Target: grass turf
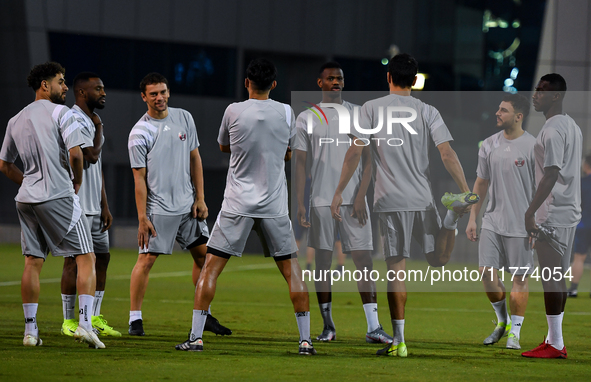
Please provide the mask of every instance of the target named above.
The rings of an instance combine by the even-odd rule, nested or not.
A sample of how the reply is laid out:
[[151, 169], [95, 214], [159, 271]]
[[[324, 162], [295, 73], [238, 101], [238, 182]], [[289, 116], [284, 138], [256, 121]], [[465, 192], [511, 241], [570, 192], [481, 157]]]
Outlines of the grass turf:
[[[114, 328], [124, 333], [122, 338], [102, 337], [108, 349], [98, 350], [90, 349], [60, 334], [62, 318], [60, 290], [61, 258], [50, 258], [43, 267], [38, 323], [44, 344], [37, 348], [22, 347], [23, 318], [19, 284], [23, 263], [18, 245], [0, 245], [3, 262], [0, 272], [0, 380], [7, 381], [27, 379], [45, 381], [76, 377], [86, 380], [147, 381], [187, 378], [213, 380], [348, 380], [394, 378], [406, 380], [486, 380], [490, 379], [539, 380], [544, 377], [554, 380], [588, 380], [591, 367], [591, 299], [587, 296], [588, 271], [580, 289], [580, 298], [569, 300], [564, 325], [564, 334], [569, 356], [568, 360], [540, 360], [522, 358], [519, 351], [504, 349], [506, 338], [494, 346], [484, 347], [481, 341], [492, 332], [494, 314], [481, 288], [473, 287], [474, 292], [440, 293], [408, 293], [405, 335], [410, 357], [406, 359], [374, 356], [383, 345], [365, 343], [366, 324], [358, 293], [335, 293], [333, 297], [333, 316], [337, 329], [337, 341], [330, 343], [314, 343], [319, 355], [307, 358], [297, 355], [297, 327], [285, 283], [271, 260], [258, 256], [246, 256], [241, 259], [231, 259], [220, 279], [211, 312], [235, 332], [229, 337], [218, 337], [206, 331], [204, 337], [205, 352], [197, 353], [175, 351], [174, 345], [185, 340], [191, 324], [193, 289], [191, 282], [191, 256], [183, 253], [161, 257], [154, 266], [143, 307], [145, 337], [131, 337], [127, 335], [129, 300], [129, 276], [137, 256], [134, 250], [113, 250], [102, 313]], [[520, 341], [525, 351], [541, 343], [546, 330], [542, 293], [531, 293]], [[323, 329], [315, 297], [311, 294], [312, 337]], [[378, 296], [381, 324], [391, 333], [386, 296], [382, 292]], [[384, 263], [376, 260], [376, 268]]]

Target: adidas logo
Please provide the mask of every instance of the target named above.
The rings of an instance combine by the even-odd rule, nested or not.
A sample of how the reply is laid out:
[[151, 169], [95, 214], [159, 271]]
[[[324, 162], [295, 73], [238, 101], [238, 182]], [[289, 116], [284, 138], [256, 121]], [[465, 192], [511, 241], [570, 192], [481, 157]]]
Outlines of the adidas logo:
[[521, 323], [517, 324], [513, 324], [515, 325], [513, 326], [520, 327], [523, 325]]
[[330, 308], [328, 307], [324, 308], [323, 307], [322, 312], [328, 313], [329, 311], [330, 313]]
[[169, 131], [170, 130], [170, 126], [169, 128], [166, 124], [163, 130], [164, 131]]
[[378, 311], [377, 307], [375, 308], [373, 308], [373, 312], [377, 312]]
[[336, 115], [334, 115], [331, 120], [332, 121], [338, 121], [338, 116]]
[[510, 152], [511, 151], [509, 146], [505, 148], [504, 151], [506, 152]]

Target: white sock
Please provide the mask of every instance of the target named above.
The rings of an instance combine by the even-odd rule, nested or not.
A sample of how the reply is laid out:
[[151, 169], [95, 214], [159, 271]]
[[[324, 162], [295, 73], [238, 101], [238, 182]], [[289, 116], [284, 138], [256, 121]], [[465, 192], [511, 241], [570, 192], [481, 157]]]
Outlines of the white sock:
[[36, 315], [38, 307], [38, 303], [23, 303], [23, 308], [25, 320], [25, 335], [29, 335], [38, 336], [38, 329], [36, 321]]
[[99, 316], [100, 314], [101, 306], [104, 295], [104, 291], [97, 291], [96, 290], [95, 295], [93, 310], [93, 316]]
[[198, 338], [202, 338], [205, 324], [207, 318], [208, 310], [193, 310], [192, 322], [192, 326], [190, 338], [191, 341], [195, 341]]
[[[549, 343], [548, 340], [548, 339], [550, 335], [549, 328], [546, 336], [545, 343]], [[561, 315], [561, 319], [563, 318], [564, 314], [564, 312], [561, 312], [560, 317]]]
[[75, 319], [75, 309], [76, 295], [70, 295], [62, 294], [62, 302], [63, 314], [64, 320], [69, 319]]
[[459, 215], [455, 212], [451, 210], [447, 210], [446, 216], [445, 216], [443, 224], [444, 228], [448, 229], [449, 230], [455, 230], [457, 227], [457, 222], [459, 218]]
[[208, 310], [209, 311], [207, 311], [210, 316], [211, 314], [211, 305], [209, 305]]
[[137, 310], [139, 311], [130, 311], [129, 320], [129, 324], [131, 324], [131, 322], [138, 320], [142, 320], [142, 314], [141, 310]]
[[332, 304], [333, 303], [329, 302], [327, 303], [323, 303], [319, 304], [321, 315], [323, 319], [324, 327], [328, 327], [334, 330], [335, 329], [335, 325], [332, 318]]
[[506, 324], [509, 322], [509, 318], [507, 309], [506, 304], [506, 299], [497, 302], [491, 303], [492, 306], [496, 314], [498, 323], [502, 323]]
[[363, 304], [363, 308], [365, 312], [368, 328], [367, 333], [371, 332], [375, 330], [380, 326], [378, 316], [378, 310], [377, 303], [366, 303], [368, 304]]
[[405, 321], [404, 319], [400, 320], [393, 319], [392, 321], [392, 325], [394, 334], [393, 345], [397, 345], [404, 342], [404, 329]]
[[558, 350], [562, 350], [564, 347], [564, 343], [562, 333], [562, 329], [563, 313], [558, 315], [547, 315], [548, 328], [549, 328], [547, 341], [546, 342]]
[[94, 300], [94, 296], [88, 295], [84, 295], [80, 294], [79, 297], [79, 326], [81, 326], [87, 330], [92, 330], [91, 315], [91, 311], [93, 304]]
[[310, 334], [310, 311], [300, 312], [295, 313], [298, 328], [300, 336], [300, 341], [311, 341]]
[[512, 326], [510, 332], [514, 335], [519, 339], [520, 337], [520, 330], [521, 330], [524, 319], [524, 317], [522, 316], [513, 315], [511, 316]]

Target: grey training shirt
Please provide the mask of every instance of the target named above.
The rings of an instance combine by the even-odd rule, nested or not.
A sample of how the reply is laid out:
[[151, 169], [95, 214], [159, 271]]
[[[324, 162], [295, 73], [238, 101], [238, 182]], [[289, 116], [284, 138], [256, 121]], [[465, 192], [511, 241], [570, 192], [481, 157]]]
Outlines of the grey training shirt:
[[479, 153], [477, 173], [478, 177], [489, 181], [488, 193], [489, 199], [485, 214], [482, 220], [482, 228], [492, 231], [500, 235], [512, 237], [527, 237], [528, 235], [525, 229], [524, 216], [533, 198], [535, 191], [535, 165], [534, 150], [535, 138], [527, 132], [515, 139], [509, 140], [505, 138], [502, 130], [485, 140], [480, 148]]
[[48, 100], [38, 100], [28, 105], [9, 121], [0, 153], [0, 159], [13, 164], [19, 156], [24, 166], [24, 178], [15, 200], [22, 203], [39, 203], [69, 196], [74, 194], [70, 168], [68, 150], [84, 144], [84, 140], [80, 132], [81, 124], [72, 111], [66, 106], [53, 103]]
[[[337, 110], [329, 107], [322, 108], [329, 123], [322, 122], [313, 115], [312, 122], [312, 133], [308, 133], [308, 115], [313, 113], [307, 110], [299, 114], [296, 120], [296, 135], [292, 149], [305, 151], [310, 159], [311, 188], [310, 193], [310, 207], [330, 206], [341, 175], [345, 155], [350, 146], [348, 136], [339, 134], [339, 122]], [[343, 205], [353, 205], [362, 175], [361, 162], [342, 194]], [[349, 111], [351, 117], [354, 113], [353, 108], [360, 106], [343, 101], [342, 105]]]
[[[429, 176], [429, 145], [432, 141], [436, 146], [454, 140], [437, 109], [411, 96], [403, 96], [395, 94], [390, 95], [366, 102], [361, 109], [360, 116], [360, 128], [365, 129], [377, 129], [381, 118], [382, 126], [381, 130], [371, 134], [361, 133], [354, 129], [350, 130], [354, 136], [368, 140], [371, 146], [374, 177], [374, 212], [423, 211], [434, 205]], [[391, 131], [389, 135], [387, 119], [388, 107], [407, 107], [413, 109], [416, 113], [416, 119], [407, 123], [418, 134], [412, 134], [400, 123], [391, 123]], [[389, 115], [398, 118], [411, 118], [411, 113], [405, 111], [401, 112], [394, 111]]]
[[168, 107], [168, 117], [161, 119], [154, 119], [146, 113], [136, 124], [130, 132], [128, 144], [131, 168], [146, 168], [148, 193], [147, 200], [147, 213], [163, 215], [177, 215], [189, 213], [194, 201], [195, 194], [190, 172], [190, 153], [199, 146], [195, 123], [190, 113], [185, 110]]
[[288, 215], [288, 197], [284, 158], [291, 139], [295, 133], [295, 117], [290, 106], [270, 99], [264, 100], [249, 99], [245, 101], [229, 105], [224, 113], [218, 137], [218, 144], [230, 147], [231, 151], [222, 211], [238, 215], [259, 218], [278, 217]]
[[545, 173], [545, 168], [555, 166], [559, 168], [558, 178], [550, 194], [536, 213], [536, 223], [557, 227], [572, 227], [577, 225], [581, 218], [581, 180], [582, 134], [580, 128], [569, 115], [557, 115], [548, 119], [542, 128], [538, 136], [534, 147], [536, 164], [536, 184], [539, 184]]

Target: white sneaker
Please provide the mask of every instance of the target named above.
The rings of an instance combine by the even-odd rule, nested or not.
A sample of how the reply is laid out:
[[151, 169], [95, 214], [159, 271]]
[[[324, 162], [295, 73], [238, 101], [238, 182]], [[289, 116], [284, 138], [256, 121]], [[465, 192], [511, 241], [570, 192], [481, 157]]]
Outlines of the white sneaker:
[[38, 336], [34, 336], [29, 334], [27, 335], [25, 335], [23, 339], [23, 345], [26, 346], [40, 346], [42, 345], [42, 341]]
[[89, 347], [93, 347], [97, 349], [102, 349], [106, 346], [99, 340], [97, 336], [92, 330], [88, 331], [79, 325], [73, 336], [78, 340], [85, 343], [89, 344]]
[[518, 350], [522, 348], [521, 347], [519, 343], [519, 338], [517, 337], [512, 333], [510, 333], [508, 337], [507, 343], [506, 346], [507, 349], [514, 349]]

